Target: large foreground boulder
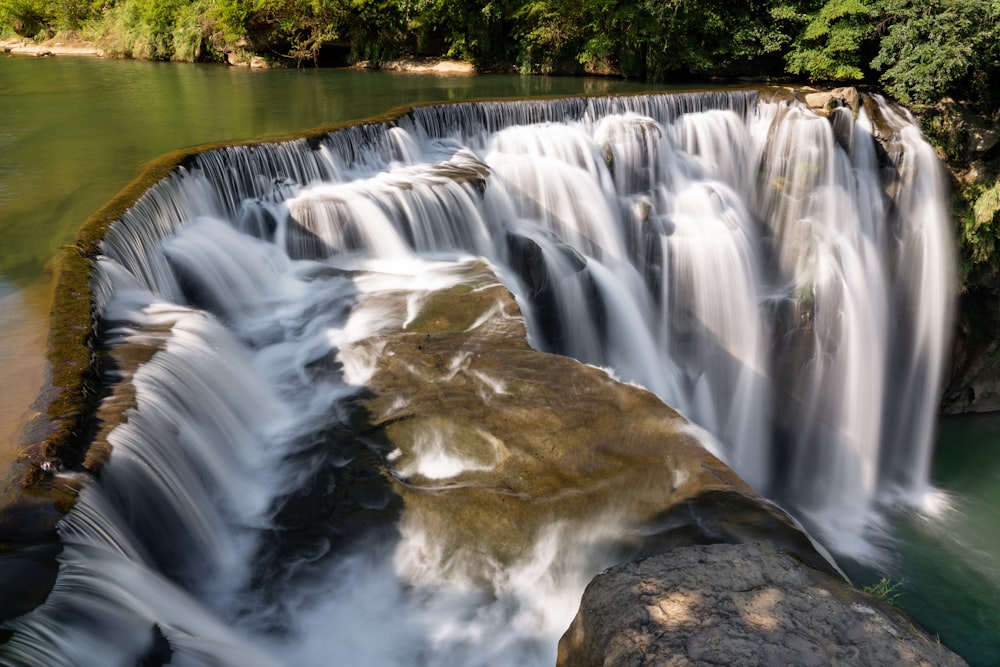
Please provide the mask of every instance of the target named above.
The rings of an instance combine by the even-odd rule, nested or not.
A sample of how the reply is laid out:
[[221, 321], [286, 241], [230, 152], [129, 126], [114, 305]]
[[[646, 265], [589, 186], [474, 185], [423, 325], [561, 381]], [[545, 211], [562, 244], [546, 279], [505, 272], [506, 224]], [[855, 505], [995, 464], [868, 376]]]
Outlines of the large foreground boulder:
[[558, 667], [624, 666], [635, 667], [706, 665], [746, 666], [775, 665], [819, 666], [964, 665], [964, 661], [927, 635], [891, 607], [835, 578], [806, 566], [770, 542], [733, 545], [723, 544], [679, 548], [663, 554], [611, 568], [592, 580], [584, 595], [579, 613], [559, 644]]

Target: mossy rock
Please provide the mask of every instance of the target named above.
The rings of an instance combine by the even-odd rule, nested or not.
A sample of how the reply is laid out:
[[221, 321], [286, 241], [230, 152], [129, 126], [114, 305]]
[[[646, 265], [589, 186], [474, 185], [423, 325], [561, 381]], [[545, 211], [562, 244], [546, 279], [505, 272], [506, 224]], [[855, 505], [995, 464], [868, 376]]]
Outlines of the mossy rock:
[[998, 181], [982, 193], [976, 200], [973, 206], [976, 226], [986, 226], [992, 228], [996, 226], [997, 218], [1000, 213], [1000, 181]]

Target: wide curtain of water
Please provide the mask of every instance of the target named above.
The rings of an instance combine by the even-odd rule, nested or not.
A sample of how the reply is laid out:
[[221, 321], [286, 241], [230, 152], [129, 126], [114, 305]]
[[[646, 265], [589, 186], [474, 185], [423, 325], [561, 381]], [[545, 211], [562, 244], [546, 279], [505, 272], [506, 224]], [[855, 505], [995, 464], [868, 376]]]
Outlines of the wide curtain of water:
[[[463, 99], [632, 92], [665, 88], [609, 79], [502, 76], [420, 76], [347, 70], [254, 70], [221, 66], [73, 58], [0, 57], [0, 239], [0, 363], [4, 381], [0, 383], [0, 459], [4, 469], [16, 453], [18, 433], [44, 376], [44, 350], [51, 284], [46, 265], [62, 245], [69, 243], [80, 224], [139, 172], [140, 164], [169, 151], [205, 143], [276, 136], [327, 124], [374, 116], [399, 105]], [[5, 484], [0, 483], [0, 502], [4, 502]]]
[[[398, 530], [374, 531], [370, 541], [330, 557], [328, 544], [291, 549], [273, 538], [283, 500], [302, 493], [316, 465], [346, 466], [358, 457], [344, 404], [364, 388], [373, 370], [352, 345], [398, 323], [358, 295], [448, 285], [455, 265], [483, 257], [518, 298], [535, 346], [604, 367], [657, 393], [705, 429], [705, 443], [761, 491], [791, 507], [835, 550], [866, 559], [878, 557], [877, 531], [885, 507], [927, 508], [938, 495], [930, 486], [934, 415], [950, 321], [953, 267], [940, 165], [908, 115], [875, 98], [855, 116], [845, 108], [824, 119], [797, 103], [762, 100], [752, 92], [463, 105], [419, 109], [395, 122], [342, 130], [315, 144], [304, 141], [206, 152], [153, 188], [108, 233], [96, 280], [106, 345], [113, 349], [146, 348], [149, 359], [134, 372], [135, 408], [108, 436], [112, 459], [60, 526], [64, 547], [57, 585], [43, 607], [13, 622], [3, 656], [14, 663], [76, 664], [99, 654], [106, 665], [167, 656], [177, 664], [550, 664], [586, 581], [608, 563], [581, 557], [616, 530], [604, 522], [570, 535], [554, 526], [512, 564], [484, 554], [459, 559], [434, 547], [434, 532], [404, 516]], [[417, 461], [410, 468], [459, 482], [464, 467]], [[369, 451], [393, 475], [395, 458]], [[368, 498], [369, 511], [387, 501]]]

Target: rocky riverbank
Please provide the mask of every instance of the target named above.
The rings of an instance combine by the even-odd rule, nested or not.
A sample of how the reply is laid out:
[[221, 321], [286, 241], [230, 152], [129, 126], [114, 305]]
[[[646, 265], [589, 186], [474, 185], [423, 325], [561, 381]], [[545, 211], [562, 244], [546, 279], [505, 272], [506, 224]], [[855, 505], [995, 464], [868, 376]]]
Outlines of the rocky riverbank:
[[401, 58], [383, 61], [376, 67], [366, 61], [358, 63], [356, 67], [367, 69], [377, 69], [381, 71], [401, 72], [415, 74], [454, 75], [471, 75], [476, 74], [475, 66], [469, 62], [458, 60], [442, 58]]
[[[105, 50], [93, 42], [56, 37], [40, 42], [35, 42], [24, 38], [0, 39], [0, 53], [8, 55], [41, 57], [64, 56], [76, 56], [105, 57]], [[362, 61], [355, 64], [355, 68], [415, 74], [427, 74], [443, 76], [466, 76], [476, 74], [476, 68], [472, 63], [460, 60], [436, 57], [412, 57], [384, 60], [376, 65], [368, 61]], [[241, 59], [236, 53], [230, 53], [225, 61], [231, 65], [263, 69], [271, 67], [271, 62], [258, 55]]]
[[92, 43], [78, 40], [64, 40], [60, 38], [53, 38], [40, 42], [34, 42], [24, 39], [0, 39], [0, 53], [19, 56], [49, 57], [54, 56], [81, 56], [104, 57], [104, 50]]

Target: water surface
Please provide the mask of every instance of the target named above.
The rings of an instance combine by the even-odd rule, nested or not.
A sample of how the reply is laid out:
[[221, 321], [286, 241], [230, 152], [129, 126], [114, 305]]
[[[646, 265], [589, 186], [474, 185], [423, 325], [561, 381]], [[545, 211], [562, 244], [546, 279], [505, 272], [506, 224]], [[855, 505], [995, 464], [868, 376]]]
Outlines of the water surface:
[[141, 164], [169, 151], [211, 142], [274, 137], [327, 124], [362, 119], [402, 105], [473, 98], [577, 95], [660, 90], [666, 88], [610, 79], [506, 76], [438, 76], [344, 70], [254, 70], [221, 66], [73, 58], [2, 57], [0, 65], [0, 261], [0, 471], [16, 452], [17, 436], [44, 375], [44, 345], [51, 278], [45, 267], [62, 245], [71, 242], [78, 226], [139, 172]]
[[[651, 87], [605, 79], [574, 79], [507, 76], [441, 77], [330, 70], [253, 71], [228, 67], [62, 58], [1, 58], [0, 69], [0, 305], [0, 462], [14, 455], [14, 440], [44, 375], [43, 347], [50, 282], [45, 266], [85, 218], [138, 173], [141, 163], [171, 150], [209, 142], [276, 136], [329, 123], [364, 118], [400, 105], [472, 98], [636, 92]], [[1000, 546], [997, 536], [1000, 478], [1000, 420], [996, 417], [954, 419], [944, 422], [933, 481], [949, 492], [953, 509], [930, 519], [896, 520], [892, 532], [900, 538], [893, 565], [882, 569], [890, 576], [908, 579], [900, 603], [975, 665], [996, 665], [1000, 654]]]
[[9, 58], [0, 59], [0, 182], [0, 278], [22, 286], [34, 281], [60, 245], [69, 241], [78, 225], [138, 172], [139, 164], [171, 150], [211, 142], [278, 136], [326, 124], [362, 119], [402, 105], [487, 97], [551, 96], [627, 92], [664, 88], [610, 79], [502, 76], [435, 76], [343, 70], [283, 70], [265, 71], [219, 66], [72, 58]]

